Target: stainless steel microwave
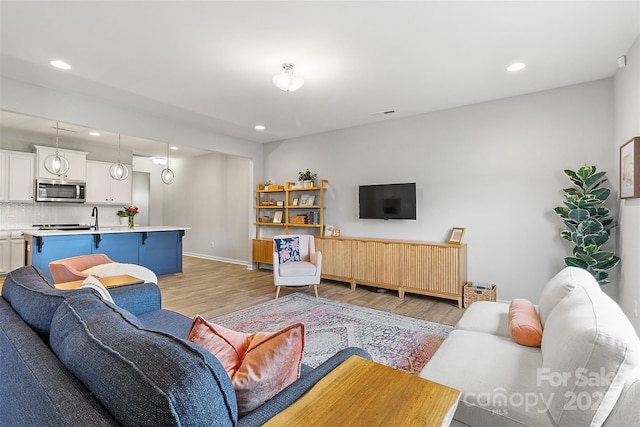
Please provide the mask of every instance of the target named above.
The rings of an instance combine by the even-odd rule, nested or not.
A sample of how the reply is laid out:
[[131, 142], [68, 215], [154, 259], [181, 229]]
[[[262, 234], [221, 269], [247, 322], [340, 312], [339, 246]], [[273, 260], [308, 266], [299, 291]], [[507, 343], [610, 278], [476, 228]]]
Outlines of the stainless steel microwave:
[[85, 188], [86, 184], [83, 182], [39, 179], [36, 180], [35, 199], [38, 202], [60, 202], [83, 203], [85, 202]]

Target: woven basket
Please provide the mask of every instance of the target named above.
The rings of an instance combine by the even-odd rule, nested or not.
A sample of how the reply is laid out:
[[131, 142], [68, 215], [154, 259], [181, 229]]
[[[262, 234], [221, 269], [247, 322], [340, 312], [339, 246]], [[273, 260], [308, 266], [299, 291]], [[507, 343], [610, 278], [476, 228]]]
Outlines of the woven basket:
[[292, 216], [290, 222], [293, 224], [305, 224], [306, 222], [306, 216]]
[[463, 304], [464, 308], [468, 308], [473, 302], [480, 301], [496, 301], [496, 286], [494, 283], [491, 287], [491, 290], [485, 289], [481, 289], [473, 288], [470, 283], [466, 283], [463, 289]]
[[266, 190], [271, 191], [282, 191], [284, 190], [284, 186], [282, 185], [268, 185], [266, 188]]

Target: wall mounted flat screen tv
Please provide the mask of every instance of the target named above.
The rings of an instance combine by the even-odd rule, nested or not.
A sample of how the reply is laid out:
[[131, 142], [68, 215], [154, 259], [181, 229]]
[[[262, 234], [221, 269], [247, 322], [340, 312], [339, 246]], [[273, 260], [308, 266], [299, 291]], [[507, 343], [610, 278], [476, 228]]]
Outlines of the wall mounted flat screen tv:
[[385, 219], [416, 220], [416, 183], [401, 183], [399, 184], [365, 185], [359, 186], [359, 219]]

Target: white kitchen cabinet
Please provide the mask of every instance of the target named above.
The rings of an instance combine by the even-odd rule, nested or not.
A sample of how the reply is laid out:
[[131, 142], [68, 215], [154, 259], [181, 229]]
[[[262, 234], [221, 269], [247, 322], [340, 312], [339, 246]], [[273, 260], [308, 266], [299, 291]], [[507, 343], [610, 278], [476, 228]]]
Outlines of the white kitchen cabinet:
[[25, 251], [24, 253], [25, 243], [21, 232], [17, 231], [0, 231], [0, 274], [5, 274], [9, 272], [25, 265]]
[[37, 154], [38, 178], [43, 179], [59, 179], [71, 181], [79, 181], [84, 182], [86, 179], [86, 157], [88, 153], [86, 152], [62, 149], [58, 149], [58, 154], [69, 162], [69, 170], [64, 174], [54, 174], [48, 171], [45, 166], [45, 162], [50, 156], [54, 156], [56, 152], [55, 147], [35, 146]]
[[3, 274], [10, 272], [11, 262], [10, 239], [9, 234], [11, 233], [4, 232], [0, 232], [0, 273]]
[[8, 198], [8, 153], [2, 152], [0, 150], [0, 201], [6, 201]]
[[8, 165], [6, 178], [8, 185], [8, 192], [7, 197], [3, 200], [13, 202], [34, 202], [35, 172], [35, 155], [31, 153], [13, 152], [6, 152]]
[[94, 161], [86, 161], [86, 186], [85, 193], [86, 203], [103, 204], [109, 204], [130, 205], [132, 196], [132, 173], [124, 180], [119, 181], [112, 178], [109, 173], [111, 163]]
[[10, 272], [18, 268], [25, 266], [25, 242], [22, 233], [18, 233], [17, 236], [13, 232], [10, 241]]

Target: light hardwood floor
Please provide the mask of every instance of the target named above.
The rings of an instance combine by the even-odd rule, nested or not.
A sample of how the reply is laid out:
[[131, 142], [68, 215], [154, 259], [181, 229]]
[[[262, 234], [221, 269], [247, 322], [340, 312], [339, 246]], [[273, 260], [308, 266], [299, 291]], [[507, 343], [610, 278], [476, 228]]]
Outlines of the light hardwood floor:
[[[183, 273], [158, 277], [162, 295], [164, 308], [179, 312], [189, 317], [199, 314], [208, 319], [274, 299], [275, 291], [272, 272], [268, 270], [248, 270], [245, 266], [187, 256], [183, 258]], [[454, 325], [462, 315], [464, 310], [457, 308], [456, 302], [406, 293], [404, 299], [400, 299], [397, 292], [391, 291], [380, 293], [368, 288], [358, 286], [356, 290], [351, 290], [348, 283], [324, 280], [318, 285], [319, 296], [325, 298], [449, 325]], [[309, 287], [297, 288], [283, 288], [280, 293], [281, 297], [294, 292], [303, 292], [313, 296], [313, 289]]]

